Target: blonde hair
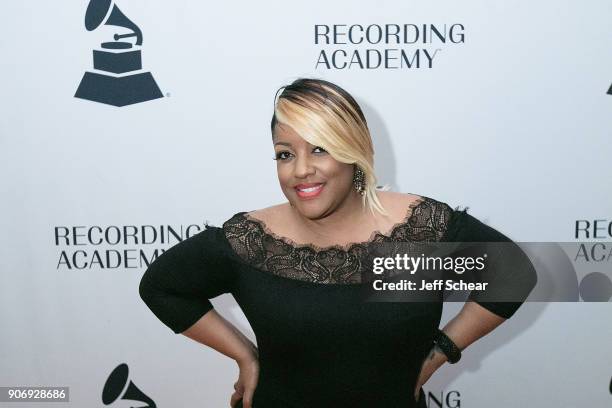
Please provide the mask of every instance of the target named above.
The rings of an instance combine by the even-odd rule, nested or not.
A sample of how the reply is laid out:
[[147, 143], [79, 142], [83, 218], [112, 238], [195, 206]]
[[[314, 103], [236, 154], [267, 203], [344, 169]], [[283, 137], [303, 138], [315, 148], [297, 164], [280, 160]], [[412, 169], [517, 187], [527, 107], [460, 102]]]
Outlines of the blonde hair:
[[[321, 79], [307, 78], [300, 78], [288, 85], [282, 86], [283, 91], [274, 104], [274, 112], [271, 123], [272, 136], [277, 123], [288, 125], [307, 142], [323, 148], [337, 161], [358, 166], [364, 172], [365, 190], [362, 204], [373, 212], [377, 211], [384, 215], [388, 215], [377, 196], [377, 180], [374, 170], [374, 149], [367, 123], [362, 111], [353, 97], [342, 88], [330, 82]], [[382, 190], [389, 189], [385, 185]]]

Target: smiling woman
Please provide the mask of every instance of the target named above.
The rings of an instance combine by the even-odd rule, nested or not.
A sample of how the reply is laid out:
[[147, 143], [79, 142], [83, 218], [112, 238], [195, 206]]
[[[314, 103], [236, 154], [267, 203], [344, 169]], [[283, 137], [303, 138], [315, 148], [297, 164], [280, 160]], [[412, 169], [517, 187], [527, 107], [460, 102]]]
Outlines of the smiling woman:
[[[375, 193], [376, 179], [373, 160], [374, 152], [372, 141], [365, 117], [360, 107], [353, 97], [341, 88], [322, 80], [297, 80], [285, 88], [278, 101], [271, 122], [271, 130], [278, 160], [282, 151], [281, 146], [294, 148], [289, 157], [282, 156], [283, 163], [279, 163], [277, 167], [280, 183], [286, 196], [289, 191], [282, 182], [289, 178], [289, 172], [293, 172], [293, 178], [302, 180], [311, 176], [317, 171], [316, 166], [339, 177], [337, 184], [344, 187], [343, 197], [347, 198], [351, 187], [351, 179], [356, 176], [363, 178], [363, 205], [382, 214], [387, 214]], [[283, 166], [285, 160], [293, 158], [298, 160], [288, 160], [289, 166]], [[291, 199], [288, 195], [289, 202], [293, 204]]]
[[[325, 80], [305, 78], [283, 87], [270, 124], [279, 184], [288, 201], [255, 211], [237, 213], [219, 227], [210, 227], [164, 252], [147, 270], [140, 283], [140, 295], [156, 316], [168, 327], [214, 349], [236, 361], [240, 372], [230, 399], [230, 406], [248, 408], [376, 407], [395, 408], [426, 407], [422, 386], [444, 362], [457, 362], [462, 350], [514, 314], [522, 302], [482, 302], [478, 291], [473, 291], [461, 312], [440, 331], [443, 296], [440, 288], [435, 302], [364, 302], [362, 274], [369, 266], [368, 262], [378, 244], [413, 242], [507, 242], [511, 239], [467, 214], [466, 210], [453, 210], [448, 204], [422, 195], [382, 191], [376, 187], [372, 141], [365, 117], [356, 101], [340, 87]], [[249, 321], [257, 338], [257, 346], [215, 311], [210, 299], [224, 293], [231, 293]], [[512, 268], [512, 276], [494, 276], [487, 279], [494, 291], [504, 292], [509, 278], [521, 284], [522, 301], [536, 284], [533, 268]]]
[[[277, 172], [280, 185], [290, 204], [309, 219], [319, 219], [337, 210], [342, 211], [345, 206], [350, 205], [349, 194], [352, 187], [351, 181], [355, 172], [354, 165], [343, 163], [333, 158], [327, 150], [320, 146], [315, 146], [302, 138], [290, 127], [279, 124], [276, 128], [274, 141], [275, 155], [277, 162]], [[349, 212], [354, 210], [350, 207]]]

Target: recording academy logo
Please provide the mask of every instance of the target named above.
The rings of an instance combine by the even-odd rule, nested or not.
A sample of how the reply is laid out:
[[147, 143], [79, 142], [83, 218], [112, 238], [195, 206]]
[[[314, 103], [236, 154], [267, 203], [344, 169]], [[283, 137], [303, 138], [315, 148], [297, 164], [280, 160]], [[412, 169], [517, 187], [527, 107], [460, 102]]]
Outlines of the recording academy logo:
[[[139, 27], [124, 15], [112, 0], [90, 0], [85, 17], [85, 26], [88, 31], [92, 31], [103, 25], [125, 28], [132, 32], [124, 34], [114, 34], [114, 41], [101, 43], [101, 50], [93, 49], [93, 62], [94, 72], [86, 71], [74, 96], [79, 98], [120, 107], [164, 97], [151, 73], [142, 71], [141, 47], [143, 42], [143, 34]], [[135, 42], [119, 41], [127, 38], [135, 38]]]
[[53, 227], [53, 244], [58, 250], [55, 266], [56, 270], [67, 271], [85, 271], [94, 270], [109, 271], [132, 270], [136, 268], [146, 268], [167, 249], [199, 233], [209, 226], [208, 221], [200, 223], [182, 224], [150, 224], [100, 225], [96, 224], [88, 225], [62, 225]]
[[[129, 370], [127, 364], [122, 363], [113, 370], [107, 379], [102, 392], [102, 401], [105, 405], [109, 405], [121, 400], [137, 401], [139, 404], [139, 408], [156, 408], [155, 402], [138, 388], [133, 382], [129, 380]], [[144, 403], [146, 405], [140, 405], [140, 403]]]
[[406, 69], [433, 68], [443, 51], [447, 47], [460, 46], [465, 42], [465, 26], [459, 23], [449, 24], [411, 24], [314, 24], [314, 44], [317, 48], [317, 54], [314, 69], [345, 70]]

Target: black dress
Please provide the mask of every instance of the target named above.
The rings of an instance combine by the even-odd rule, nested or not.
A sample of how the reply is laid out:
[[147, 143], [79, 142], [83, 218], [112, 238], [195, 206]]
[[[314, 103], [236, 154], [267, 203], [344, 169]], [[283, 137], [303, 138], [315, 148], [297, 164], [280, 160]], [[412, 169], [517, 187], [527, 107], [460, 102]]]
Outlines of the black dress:
[[[253, 400], [254, 408], [284, 408], [369, 407], [404, 408], [425, 406], [423, 391], [418, 404], [414, 399], [413, 392], [422, 362], [432, 347], [432, 340], [441, 318], [443, 302], [407, 303], [363, 302], [359, 288], [359, 271], [363, 257], [373, 243], [427, 241], [512, 242], [509, 238], [474, 218], [464, 210], [454, 210], [444, 203], [422, 196], [410, 208], [403, 222], [396, 224], [389, 235], [375, 233], [369, 241], [354, 244], [347, 248], [335, 247], [320, 248], [307, 245], [298, 245], [267, 230], [264, 224], [243, 212], [237, 213], [223, 224], [222, 228], [211, 226], [167, 250], [150, 265], [140, 282], [140, 296], [156, 316], [175, 333], [183, 332], [213, 308], [210, 299], [224, 293], [231, 293], [247, 318], [255, 334], [259, 353], [260, 376]], [[478, 302], [501, 317], [509, 318], [521, 306], [519, 302]], [[527, 268], [513, 272], [527, 284], [527, 294], [535, 284], [535, 272]]]

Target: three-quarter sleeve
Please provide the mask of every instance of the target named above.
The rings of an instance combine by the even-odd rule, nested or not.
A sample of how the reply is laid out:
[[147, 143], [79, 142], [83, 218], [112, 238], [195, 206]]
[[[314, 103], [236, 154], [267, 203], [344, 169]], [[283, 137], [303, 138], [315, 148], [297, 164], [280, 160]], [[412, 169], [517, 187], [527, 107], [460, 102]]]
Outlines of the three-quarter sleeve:
[[177, 334], [183, 332], [194, 324], [205, 314], [214, 307], [209, 299], [231, 291], [233, 286], [233, 278], [232, 269], [223, 248], [222, 231], [219, 227], [207, 226], [204, 230], [184, 240], [165, 251], [149, 265], [140, 282], [139, 295], [156, 317]]
[[477, 277], [488, 285], [486, 291], [471, 291], [468, 300], [474, 301], [493, 313], [504, 318], [510, 318], [518, 309], [526, 299], [536, 284], [537, 280], [535, 269], [528, 257], [520, 247], [505, 235], [469, 214], [464, 210], [454, 210], [451, 218], [445, 240], [455, 242], [465, 242], [488, 243], [478, 248], [487, 248], [488, 256], [486, 270]]

